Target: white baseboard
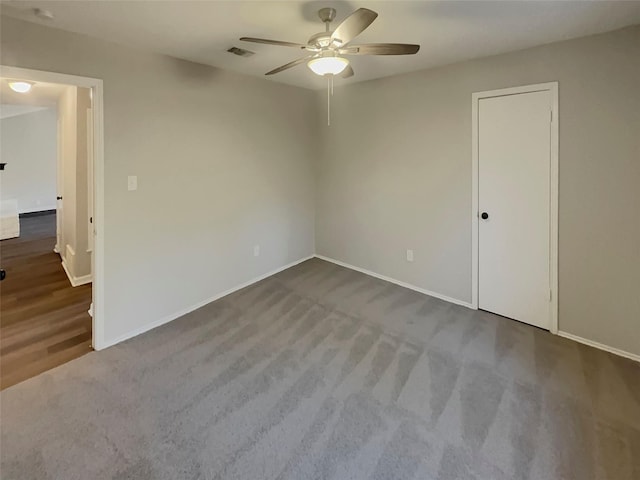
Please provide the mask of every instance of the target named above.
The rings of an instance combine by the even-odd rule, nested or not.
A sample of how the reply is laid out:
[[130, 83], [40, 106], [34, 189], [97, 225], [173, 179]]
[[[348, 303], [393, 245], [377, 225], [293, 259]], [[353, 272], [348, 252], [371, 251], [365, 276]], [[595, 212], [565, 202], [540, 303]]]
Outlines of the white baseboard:
[[467, 302], [424, 289], [380, 274], [328, 257], [316, 254], [315, 257], [362, 273], [418, 292], [430, 296], [455, 304], [463, 306], [471, 309], [475, 309], [470, 302]]
[[590, 340], [562, 331], [558, 331], [557, 335], [595, 348], [606, 351], [613, 354], [630, 359], [637, 362], [640, 362], [640, 355], [634, 354], [629, 352], [605, 345], [601, 343]]
[[[359, 267], [354, 266], [332, 258], [316, 254], [314, 257], [342, 266], [391, 283], [452, 303], [474, 309], [471, 303], [463, 301], [433, 292], [415, 286]], [[640, 355], [635, 354], [593, 341], [568, 333], [559, 330], [556, 335], [587, 345], [639, 362], [640, 362]]]
[[106, 341], [103, 345], [98, 344], [94, 346], [94, 350], [101, 350], [115, 345], [129, 339], [156, 328], [172, 321], [204, 306], [219, 299], [267, 278], [310, 259], [315, 256], [311, 255], [300, 259], [254, 278], [250, 280], [183, 309], [125, 334], [115, 339]]
[[62, 262], [62, 266], [72, 286], [74, 287], [90, 283], [92, 282], [92, 275], [90, 274], [78, 277], [74, 277], [70, 272], [66, 264], [66, 262], [63, 258]]
[[[474, 309], [470, 302], [466, 302], [421, 288], [362, 268], [351, 265], [329, 257], [315, 254], [305, 257], [266, 273], [181, 310], [112, 340], [106, 342], [102, 345], [95, 344], [95, 350], [101, 350], [112, 346], [163, 325], [217, 300], [303, 262], [315, 257], [388, 282], [455, 304]], [[557, 331], [559, 336], [621, 356], [640, 363], [640, 355], [635, 354], [580, 337], [563, 331]], [[63, 267], [73, 285], [73, 281], [63, 261]]]

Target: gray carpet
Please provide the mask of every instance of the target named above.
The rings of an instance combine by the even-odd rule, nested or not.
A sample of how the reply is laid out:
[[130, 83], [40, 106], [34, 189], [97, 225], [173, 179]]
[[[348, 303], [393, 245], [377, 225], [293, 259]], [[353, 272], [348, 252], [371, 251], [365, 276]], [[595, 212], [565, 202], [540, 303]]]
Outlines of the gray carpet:
[[640, 365], [486, 312], [475, 312], [315, 259], [231, 295], [167, 325], [102, 352], [90, 354], [2, 392], [1, 479], [377, 479], [640, 479]]

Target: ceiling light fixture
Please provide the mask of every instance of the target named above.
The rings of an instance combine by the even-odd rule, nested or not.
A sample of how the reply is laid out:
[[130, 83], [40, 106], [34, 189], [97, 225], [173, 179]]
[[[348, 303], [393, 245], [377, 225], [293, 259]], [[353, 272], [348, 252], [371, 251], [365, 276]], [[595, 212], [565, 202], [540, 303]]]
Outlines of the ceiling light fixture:
[[330, 98], [333, 94], [333, 81], [335, 76], [341, 74], [349, 65], [349, 60], [338, 56], [332, 50], [326, 50], [317, 57], [311, 59], [307, 64], [308, 68], [316, 74], [327, 78], [327, 124], [330, 125]]
[[14, 91], [18, 93], [26, 93], [30, 91], [32, 87], [33, 83], [29, 82], [21, 81], [10, 81], [9, 83], [9, 87]]
[[337, 75], [343, 72], [349, 64], [349, 60], [348, 59], [336, 56], [323, 56], [325, 57], [315, 58], [309, 61], [307, 65], [314, 73], [321, 76], [326, 75]]
[[417, 53], [421, 45], [411, 44], [383, 43], [356, 45], [350, 43], [353, 39], [366, 30], [378, 16], [378, 13], [366, 8], [360, 8], [347, 17], [335, 29], [329, 25], [336, 19], [336, 12], [334, 8], [327, 7], [319, 9], [318, 16], [325, 25], [325, 30], [311, 36], [306, 44], [252, 37], [240, 37], [241, 41], [307, 50], [308, 55], [269, 71], [264, 75], [273, 75], [306, 63], [308, 67], [313, 73], [327, 78], [327, 124], [330, 125], [330, 106], [333, 89], [334, 78], [338, 75], [343, 78], [349, 78], [354, 75], [354, 71], [345, 55], [409, 55]]

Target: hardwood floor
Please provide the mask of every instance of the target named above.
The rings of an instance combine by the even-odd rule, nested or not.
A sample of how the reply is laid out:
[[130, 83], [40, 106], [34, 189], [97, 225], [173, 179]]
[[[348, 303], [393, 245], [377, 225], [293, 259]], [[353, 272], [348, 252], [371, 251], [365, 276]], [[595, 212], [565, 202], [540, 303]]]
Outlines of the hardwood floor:
[[0, 241], [1, 266], [7, 271], [7, 278], [0, 283], [0, 388], [4, 389], [91, 351], [91, 318], [87, 312], [91, 302], [91, 284], [72, 287], [62, 267], [60, 256], [52, 251], [55, 244], [56, 220], [55, 213], [41, 216], [20, 218], [21, 234], [19, 238]]

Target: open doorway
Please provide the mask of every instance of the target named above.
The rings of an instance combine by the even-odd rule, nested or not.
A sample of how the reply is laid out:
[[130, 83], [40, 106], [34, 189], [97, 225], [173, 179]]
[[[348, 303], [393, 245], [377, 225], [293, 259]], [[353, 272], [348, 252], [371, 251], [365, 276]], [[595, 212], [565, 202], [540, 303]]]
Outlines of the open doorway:
[[2, 206], [0, 256], [5, 277], [0, 286], [0, 387], [7, 387], [90, 352], [95, 342], [94, 324], [95, 234], [94, 194], [95, 126], [94, 88], [88, 85], [42, 81], [41, 74], [62, 77], [66, 76], [3, 67], [0, 77], [0, 113], [1, 159], [4, 169], [0, 174]]

